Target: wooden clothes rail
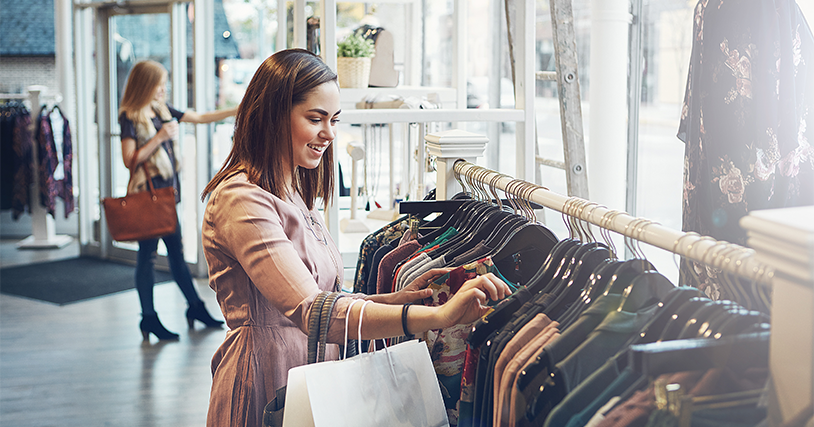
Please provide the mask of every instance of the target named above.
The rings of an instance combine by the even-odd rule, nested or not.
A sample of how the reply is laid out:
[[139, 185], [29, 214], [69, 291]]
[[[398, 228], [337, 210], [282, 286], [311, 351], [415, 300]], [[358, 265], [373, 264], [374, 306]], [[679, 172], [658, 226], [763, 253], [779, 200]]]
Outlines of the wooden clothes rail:
[[771, 284], [774, 274], [773, 269], [755, 260], [754, 250], [745, 247], [692, 232], [680, 232], [644, 218], [634, 217], [626, 212], [613, 210], [585, 199], [564, 196], [537, 185], [502, 174], [476, 165], [464, 160], [454, 162], [453, 171], [463, 187], [462, 179], [482, 186], [486, 188], [493, 187], [519, 198], [531, 201], [543, 206], [627, 237], [668, 251], [686, 258], [765, 285]]

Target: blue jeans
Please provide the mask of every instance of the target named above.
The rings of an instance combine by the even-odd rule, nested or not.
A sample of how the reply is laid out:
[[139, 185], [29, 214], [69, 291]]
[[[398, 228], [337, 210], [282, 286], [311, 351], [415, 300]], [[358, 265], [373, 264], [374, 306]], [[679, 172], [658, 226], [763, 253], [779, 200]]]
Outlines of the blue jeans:
[[[153, 289], [155, 281], [154, 274], [154, 262], [157, 255], [158, 238], [138, 242], [139, 246], [135, 276], [136, 285], [141, 305], [143, 316], [156, 314], [154, 306]], [[197, 305], [201, 301], [195, 289], [189, 269], [184, 260], [180, 224], [176, 228], [175, 233], [162, 237], [168, 252], [168, 260], [172, 275], [190, 306]]]

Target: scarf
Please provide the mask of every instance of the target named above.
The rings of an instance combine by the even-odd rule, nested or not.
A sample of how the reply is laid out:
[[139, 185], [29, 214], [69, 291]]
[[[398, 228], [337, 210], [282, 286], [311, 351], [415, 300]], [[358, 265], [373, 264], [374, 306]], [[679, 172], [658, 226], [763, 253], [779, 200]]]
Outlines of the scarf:
[[[144, 191], [147, 189], [147, 176], [145, 169], [151, 178], [159, 175], [166, 180], [172, 179], [179, 165], [176, 158], [176, 168], [174, 168], [167, 152], [163, 147], [163, 142], [153, 153], [148, 160], [143, 163], [143, 167], [138, 167], [135, 171], [131, 171], [131, 177], [127, 189], [128, 194]], [[135, 125], [137, 136], [137, 144], [138, 148], [143, 147], [148, 141], [154, 137], [157, 131], [151, 119], [144, 122], [136, 122]], [[166, 105], [155, 103], [151, 106], [159, 118], [164, 121], [171, 120], [172, 117]], [[178, 153], [177, 139], [172, 140], [174, 152]]]

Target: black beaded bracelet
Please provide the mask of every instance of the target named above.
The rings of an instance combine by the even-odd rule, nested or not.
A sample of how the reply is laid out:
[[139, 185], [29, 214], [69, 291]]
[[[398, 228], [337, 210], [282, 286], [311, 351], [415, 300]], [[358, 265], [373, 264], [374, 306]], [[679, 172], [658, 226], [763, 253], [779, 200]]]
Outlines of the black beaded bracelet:
[[411, 303], [407, 303], [403, 305], [402, 310], [402, 316], [401, 316], [403, 332], [405, 336], [411, 339], [414, 336], [408, 332], [407, 325], [407, 315], [409, 307], [413, 304]]

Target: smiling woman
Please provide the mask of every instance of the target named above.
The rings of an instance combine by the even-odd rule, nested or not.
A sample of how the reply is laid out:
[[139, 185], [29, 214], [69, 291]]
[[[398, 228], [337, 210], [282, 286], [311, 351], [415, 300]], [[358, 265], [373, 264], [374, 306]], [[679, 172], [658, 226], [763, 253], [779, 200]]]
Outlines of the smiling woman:
[[[306, 101], [294, 107], [291, 114], [292, 141], [294, 152], [294, 167], [300, 167], [312, 170], [318, 166], [324, 152], [329, 147], [336, 136], [336, 126], [339, 121], [340, 106], [339, 87], [333, 82], [327, 82], [316, 87]], [[289, 189], [294, 189], [289, 182]]]
[[[202, 193], [209, 197], [202, 225], [202, 239], [211, 284], [231, 332], [212, 359], [213, 378], [207, 426], [261, 426], [263, 408], [287, 382], [289, 369], [305, 364], [308, 344], [308, 319], [316, 298], [321, 291], [340, 291], [341, 255], [314, 205], [317, 197], [330, 204], [333, 184], [333, 146], [340, 109], [337, 75], [315, 55], [303, 49], [289, 49], [272, 55], [257, 69], [237, 112], [233, 147], [224, 165]], [[412, 306], [409, 310], [403, 305], [432, 295], [427, 283], [449, 270], [434, 268], [397, 293], [370, 296], [344, 294], [334, 304], [328, 321], [325, 360], [338, 359], [338, 343], [344, 343], [346, 322], [350, 338], [372, 339], [400, 336], [473, 321], [487, 312], [486, 298], [500, 299], [511, 290], [492, 274], [468, 281], [443, 307]], [[366, 324], [359, 330], [361, 305], [351, 306], [353, 300], [363, 298], [375, 302], [365, 308]]]

